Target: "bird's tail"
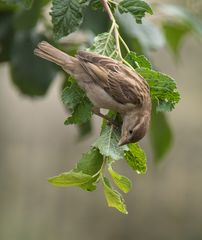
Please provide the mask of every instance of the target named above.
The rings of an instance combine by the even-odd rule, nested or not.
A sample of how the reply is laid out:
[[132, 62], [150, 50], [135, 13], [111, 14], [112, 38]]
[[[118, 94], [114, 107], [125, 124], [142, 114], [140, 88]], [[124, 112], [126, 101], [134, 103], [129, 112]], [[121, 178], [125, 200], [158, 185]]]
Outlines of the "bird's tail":
[[72, 57], [58, 49], [53, 46], [47, 42], [45, 41], [41, 41], [43, 42], [40, 42], [35, 50], [34, 49], [34, 54], [37, 55], [37, 56], [52, 62], [62, 67], [62, 68], [70, 73], [72, 73], [72, 72], [74, 68], [74, 64], [79, 61], [76, 58]]

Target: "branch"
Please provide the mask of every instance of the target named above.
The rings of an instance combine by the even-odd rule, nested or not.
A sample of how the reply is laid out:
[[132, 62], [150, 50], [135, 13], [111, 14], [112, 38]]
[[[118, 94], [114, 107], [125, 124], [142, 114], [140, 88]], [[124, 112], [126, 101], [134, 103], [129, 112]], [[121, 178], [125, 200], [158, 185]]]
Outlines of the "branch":
[[107, 0], [100, 0], [107, 14], [108, 14], [111, 21], [114, 22], [115, 20], [110, 8], [107, 2]]

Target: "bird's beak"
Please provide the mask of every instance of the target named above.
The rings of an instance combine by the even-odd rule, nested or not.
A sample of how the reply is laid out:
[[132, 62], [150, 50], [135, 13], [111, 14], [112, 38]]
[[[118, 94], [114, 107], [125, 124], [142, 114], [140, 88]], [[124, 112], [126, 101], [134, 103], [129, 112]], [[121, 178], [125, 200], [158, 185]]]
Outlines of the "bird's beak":
[[120, 140], [118, 144], [118, 146], [122, 146], [128, 143], [128, 140], [126, 136], [123, 136]]

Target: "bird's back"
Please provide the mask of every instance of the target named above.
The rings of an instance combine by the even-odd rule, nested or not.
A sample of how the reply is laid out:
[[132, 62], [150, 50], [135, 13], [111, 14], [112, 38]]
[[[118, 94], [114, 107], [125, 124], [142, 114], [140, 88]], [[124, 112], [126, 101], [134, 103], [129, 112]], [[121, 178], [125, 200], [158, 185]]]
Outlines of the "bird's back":
[[146, 103], [150, 102], [150, 92], [149, 87], [146, 81], [134, 70], [133, 70], [124, 64], [120, 62], [109, 57], [104, 56], [91, 52], [79, 51], [76, 57], [86, 72], [92, 79], [97, 84], [105, 90], [109, 95], [113, 97], [115, 101], [119, 102], [121, 104], [128, 104], [128, 105], [132, 104], [138, 107], [142, 107], [146, 101]]

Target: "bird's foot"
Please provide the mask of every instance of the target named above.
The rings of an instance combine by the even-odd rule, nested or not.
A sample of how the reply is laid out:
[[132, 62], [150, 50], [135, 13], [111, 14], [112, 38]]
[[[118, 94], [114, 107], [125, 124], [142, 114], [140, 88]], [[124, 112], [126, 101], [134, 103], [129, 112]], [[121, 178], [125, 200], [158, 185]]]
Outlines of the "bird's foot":
[[108, 125], [112, 125], [117, 128], [119, 128], [120, 127], [118, 123], [106, 115], [103, 114], [99, 111], [101, 110], [97, 108], [93, 108], [92, 111], [93, 113], [106, 120]]

